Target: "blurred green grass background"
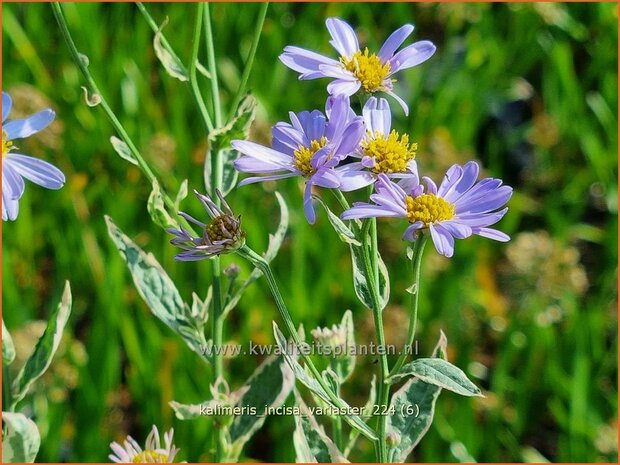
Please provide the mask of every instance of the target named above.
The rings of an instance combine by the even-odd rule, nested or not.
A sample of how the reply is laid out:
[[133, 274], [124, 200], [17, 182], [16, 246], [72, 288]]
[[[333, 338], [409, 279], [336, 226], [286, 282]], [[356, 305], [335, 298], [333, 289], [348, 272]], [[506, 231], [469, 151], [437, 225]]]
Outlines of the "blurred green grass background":
[[[499, 226], [514, 237], [508, 245], [477, 238], [458, 242], [455, 257], [448, 261], [429, 249], [424, 259], [419, 336], [420, 354], [429, 353], [442, 328], [448, 335], [451, 361], [461, 367], [485, 390], [486, 398], [469, 400], [446, 392], [440, 395], [434, 425], [413, 455], [414, 461], [617, 461], [617, 4], [526, 4], [277, 4], [271, 4], [249, 84], [260, 105], [251, 138], [267, 142], [269, 127], [292, 111], [324, 107], [326, 80], [301, 82], [276, 59], [285, 45], [294, 44], [332, 54], [323, 19], [336, 15], [352, 23], [370, 49], [376, 49], [392, 31], [407, 21], [416, 25], [413, 40], [431, 39], [439, 49], [427, 63], [398, 75], [399, 92], [411, 106], [409, 119], [396, 109], [395, 128], [409, 132], [419, 145], [418, 162], [437, 181], [448, 166], [474, 158], [483, 163], [487, 174], [502, 178], [515, 188], [508, 215]], [[135, 291], [125, 266], [106, 233], [102, 215], [106, 214], [164, 265], [188, 300], [193, 289], [204, 295], [209, 282], [208, 265], [175, 263], [167, 235], [150, 222], [145, 205], [151, 188], [137, 169], [117, 157], [108, 141], [113, 131], [101, 109], [85, 106], [80, 76], [59, 33], [49, 5], [4, 3], [2, 18], [3, 89], [15, 98], [14, 117], [49, 106], [58, 112], [55, 125], [20, 147], [57, 164], [66, 173], [68, 184], [58, 193], [28, 185], [17, 222], [3, 224], [3, 316], [22, 351], [32, 347], [34, 335], [58, 300], [64, 279], [72, 282], [74, 309], [63, 351], [23, 409], [35, 417], [44, 437], [38, 461], [106, 461], [110, 442], [130, 433], [141, 443], [153, 423], [162, 428], [174, 426], [181, 460], [208, 460], [210, 420], [179, 422], [167, 401], [199, 402], [209, 397], [210, 370], [150, 313]], [[165, 184], [174, 193], [183, 178], [201, 190], [205, 135], [188, 87], [164, 73], [152, 49], [153, 34], [133, 4], [66, 3], [63, 8], [79, 50], [90, 58], [90, 68], [106, 98]], [[291, 181], [245, 187], [233, 192], [228, 199], [242, 215], [250, 246], [262, 251], [278, 220], [274, 188], [285, 194], [292, 211], [292, 225], [283, 249], [273, 265], [295, 319], [307, 328], [338, 322], [344, 309], [352, 308], [359, 342], [373, 340], [372, 315], [358, 304], [351, 285], [349, 250], [335, 237], [324, 216], [312, 227], [303, 218], [299, 183]], [[223, 103], [228, 104], [236, 90], [258, 12], [258, 4], [212, 4], [212, 15]], [[400, 344], [405, 337], [408, 278], [401, 223], [380, 222], [380, 248], [391, 270], [392, 302], [385, 312], [388, 342]], [[278, 318], [266, 285], [261, 280], [250, 288], [226, 324], [225, 339], [230, 342], [272, 343], [271, 321]], [[244, 451], [247, 460], [292, 461], [292, 417], [270, 418]], [[185, 63], [189, 58], [195, 8], [193, 4], [147, 4], [157, 22], [170, 18], [164, 33]], [[345, 395], [355, 406], [363, 404], [374, 360], [361, 358], [354, 381], [345, 386]], [[232, 387], [238, 388], [260, 361], [252, 356], [225, 361]], [[352, 460], [373, 460], [371, 445], [361, 440]], [[189, 197], [181, 207], [200, 215], [198, 203]], [[231, 256], [223, 264], [239, 262], [245, 275], [249, 267]]]

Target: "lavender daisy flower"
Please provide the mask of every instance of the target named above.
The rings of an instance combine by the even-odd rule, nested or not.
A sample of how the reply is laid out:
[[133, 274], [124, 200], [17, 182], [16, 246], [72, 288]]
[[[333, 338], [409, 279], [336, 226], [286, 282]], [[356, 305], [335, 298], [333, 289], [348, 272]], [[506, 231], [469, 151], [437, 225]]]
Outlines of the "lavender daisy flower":
[[15, 139], [25, 138], [40, 131], [48, 126], [53, 120], [55, 116], [54, 112], [48, 108], [24, 119], [10, 121], [5, 124], [11, 109], [12, 101], [8, 93], [2, 92], [2, 217], [3, 221], [16, 219], [19, 211], [19, 200], [24, 193], [25, 185], [23, 178], [28, 179], [34, 183], [49, 189], [58, 189], [62, 187], [65, 181], [65, 177], [61, 171], [49, 163], [33, 157], [13, 152], [18, 148], [13, 144]]
[[309, 223], [313, 224], [316, 218], [311, 195], [312, 186], [335, 188], [340, 187], [340, 181], [334, 169], [342, 159], [355, 150], [364, 134], [364, 124], [362, 118], [354, 115], [349, 105], [349, 99], [345, 96], [338, 96], [328, 100], [326, 115], [317, 110], [311, 112], [305, 111], [297, 114], [290, 112], [291, 124], [284, 122], [277, 123], [272, 130], [273, 137], [272, 148], [265, 147], [256, 143], [242, 140], [233, 140], [231, 145], [243, 155], [235, 161], [235, 167], [238, 171], [264, 175], [243, 179], [239, 186], [257, 182], [300, 176], [306, 179], [304, 195], [304, 212]]
[[454, 251], [454, 238], [464, 239], [474, 234], [503, 242], [511, 239], [504, 233], [488, 227], [498, 222], [507, 213], [507, 208], [501, 209], [512, 195], [512, 187], [503, 185], [501, 179], [485, 178], [476, 183], [480, 168], [476, 162], [470, 161], [463, 166], [453, 165], [448, 171], [439, 187], [427, 177], [423, 178], [428, 189], [425, 194], [423, 185], [415, 184], [408, 193], [384, 174], [380, 174], [375, 186], [376, 192], [370, 198], [375, 204], [357, 202], [353, 207], [342, 214], [343, 219], [378, 217], [404, 217], [411, 223], [403, 235], [403, 239], [415, 240], [418, 234], [428, 229], [436, 249], [442, 256], [451, 257]]
[[366, 186], [374, 182], [379, 174], [384, 173], [389, 177], [400, 179], [399, 185], [405, 189], [412, 184], [418, 184], [417, 166], [414, 159], [416, 154], [417, 143], [410, 143], [408, 134], [400, 134], [396, 131], [391, 129], [391, 112], [387, 101], [381, 98], [370, 97], [363, 109], [363, 117], [367, 131], [357, 150], [352, 156], [362, 160], [347, 164], [336, 169], [341, 181], [340, 190], [345, 191], [352, 191]]
[[173, 463], [175, 457], [179, 450], [172, 442], [174, 431], [172, 428], [166, 433], [164, 433], [164, 447], [161, 447], [159, 432], [156, 426], [154, 425], [146, 440], [144, 451], [141, 447], [131, 436], [128, 436], [122, 445], [116, 442], [112, 442], [110, 446], [113, 452], [109, 457], [112, 462], [119, 463]]
[[194, 237], [191, 233], [183, 228], [168, 228], [167, 231], [176, 237], [169, 242], [185, 251], [175, 256], [176, 261], [194, 261], [209, 258], [236, 250], [245, 244], [245, 233], [241, 228], [241, 220], [240, 216], [235, 217], [232, 211], [219, 190], [215, 191], [221, 202], [222, 208], [218, 207], [209, 196], [193, 191], [202, 203], [212, 220], [208, 225], [183, 212], [179, 212], [180, 216], [202, 228], [202, 236]]
[[279, 58], [288, 67], [300, 73], [299, 79], [306, 80], [327, 77], [336, 78], [327, 87], [328, 92], [333, 95], [343, 94], [351, 96], [361, 89], [367, 93], [384, 92], [396, 99], [407, 116], [408, 108], [405, 102], [393, 92], [393, 75], [399, 71], [419, 65], [431, 57], [436, 49], [433, 43], [425, 40], [413, 43], [396, 53], [396, 51], [413, 31], [415, 26], [407, 24], [394, 31], [385, 42], [377, 54], [369, 52], [368, 47], [361, 51], [356, 34], [349, 24], [338, 18], [328, 18], [325, 23], [332, 38], [330, 43], [340, 55], [339, 61], [299, 47], [287, 46]]

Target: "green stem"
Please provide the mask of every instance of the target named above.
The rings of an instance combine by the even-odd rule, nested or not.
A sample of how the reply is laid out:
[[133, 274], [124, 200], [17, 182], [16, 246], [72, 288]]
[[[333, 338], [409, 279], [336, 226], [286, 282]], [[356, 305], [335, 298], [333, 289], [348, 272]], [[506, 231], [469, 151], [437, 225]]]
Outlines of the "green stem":
[[[377, 430], [378, 438], [376, 445], [377, 449], [378, 460], [381, 464], [387, 462], [386, 432], [387, 424], [387, 409], [389, 397], [389, 385], [385, 382], [389, 375], [389, 368], [387, 356], [385, 336], [382, 315], [382, 310], [379, 298], [378, 253], [376, 218], [369, 218], [363, 228], [362, 243], [362, 248], [364, 256], [364, 260], [366, 280], [369, 285], [372, 302], [372, 309], [376, 333], [378, 347], [382, 347], [379, 351], [380, 367], [377, 403], [379, 411], [378, 424]], [[370, 247], [367, 247], [368, 236], [365, 231], [370, 230]]]
[[240, 85], [231, 105], [228, 120], [230, 121], [234, 116], [245, 91], [257, 49], [264, 22], [268, 8], [269, 3], [267, 1], [261, 5], [252, 43], [251, 47], [242, 75]]
[[[302, 347], [303, 344], [280, 292], [277, 283], [269, 265], [263, 258], [247, 246], [244, 246], [237, 251], [240, 255], [248, 260], [262, 272], [267, 281], [282, 319], [290, 336], [297, 347]], [[318, 383], [328, 396], [331, 403], [338, 408], [346, 411], [347, 405], [332, 390], [326, 383], [309, 356], [305, 351], [301, 351], [300, 356], [306, 364], [316, 382]], [[364, 429], [350, 415], [344, 415], [344, 419], [354, 428], [358, 430], [366, 437], [374, 441], [378, 441], [374, 433], [366, 424]]]
[[[77, 48], [69, 30], [59, 2], [53, 2], [51, 5], [55, 17], [74, 61], [80, 70], [86, 81], [87, 87], [91, 95], [97, 95], [100, 100], [99, 104], [110, 121], [117, 133], [127, 146], [135, 159], [139, 167], [147, 178], [151, 186], [157, 177], [139, 151], [129, 136], [127, 132], [101, 93], [95, 81], [81, 55]], [[160, 183], [160, 187], [164, 202], [169, 209], [176, 214], [177, 211], [174, 200], [169, 196], [163, 186]], [[182, 217], [180, 221], [188, 231], [193, 232], [193, 227]]]
[[196, 69], [200, 42], [203, 15], [204, 3], [198, 1], [197, 6], [192, 45], [192, 52], [189, 67], [189, 79], [193, 97], [198, 107], [205, 125], [207, 133], [210, 133], [214, 128], [203, 98], [199, 88]]
[[[224, 320], [222, 310], [220, 264], [219, 256], [212, 259], [212, 267], [213, 275], [212, 279], [213, 293], [213, 312], [211, 316], [211, 334], [214, 350], [212, 355], [213, 373], [214, 382], [217, 382], [220, 378], [224, 379], [223, 368], [223, 353], [222, 349], [223, 337], [223, 326]], [[222, 446], [225, 442], [224, 431], [221, 424], [216, 420], [214, 424], [216, 434], [214, 435], [215, 449], [215, 462], [220, 463], [222, 459]]]
[[207, 57], [209, 69], [213, 102], [215, 121], [215, 127], [222, 127], [222, 119], [218, 79], [217, 72], [214, 49], [214, 43], [211, 23], [210, 4], [205, 2], [204, 14], [205, 32], [205, 40], [207, 52]]
[[[427, 240], [427, 236], [423, 234], [414, 243], [413, 255], [411, 260], [413, 280], [411, 291], [411, 310], [405, 348], [411, 347], [414, 342], [417, 325], [418, 303], [420, 288], [420, 274], [422, 257]], [[396, 374], [404, 364], [407, 358], [407, 350], [403, 350], [396, 363], [390, 372], [390, 376]]]

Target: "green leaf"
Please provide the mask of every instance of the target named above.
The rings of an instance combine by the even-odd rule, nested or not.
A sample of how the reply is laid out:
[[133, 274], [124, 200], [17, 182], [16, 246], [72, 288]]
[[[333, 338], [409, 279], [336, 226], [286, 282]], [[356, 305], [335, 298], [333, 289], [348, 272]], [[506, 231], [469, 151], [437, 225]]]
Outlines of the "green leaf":
[[392, 376], [389, 380], [390, 384], [396, 382], [410, 376], [414, 376], [425, 382], [451, 391], [464, 396], [483, 396], [479, 388], [468, 379], [466, 374], [459, 368], [445, 360], [437, 358], [421, 358], [403, 366], [398, 373]]
[[[275, 233], [269, 235], [269, 241], [267, 250], [263, 254], [263, 258], [269, 263], [276, 257], [283, 242], [287, 232], [289, 224], [289, 211], [286, 202], [280, 193], [276, 191], [275, 195], [280, 208], [280, 221]], [[241, 285], [225, 306], [223, 310], [224, 319], [232, 309], [236, 306], [245, 290], [263, 274], [258, 268], [255, 268], [250, 275]]]
[[[256, 407], [256, 414], [244, 414], [235, 416], [229, 429], [233, 450], [239, 450], [264, 423], [266, 419], [265, 410], [269, 407], [277, 407], [283, 404], [293, 388], [295, 383], [295, 378], [293, 373], [283, 357], [270, 356], [255, 371], [242, 388], [243, 394], [238, 402], [239, 406]], [[235, 460], [239, 458], [234, 456]]]
[[133, 279], [136, 289], [153, 314], [177, 334], [181, 336], [190, 349], [200, 355], [203, 360], [208, 361], [204, 349], [206, 345], [202, 325], [192, 317], [192, 311], [183, 301], [173, 282], [151, 253], [146, 253], [133, 242], [115, 225], [110, 217], [105, 216], [108, 232], [128, 267]]
[[6, 431], [3, 435], [2, 440], [2, 463], [33, 463], [40, 447], [40, 435], [35, 423], [24, 415], [20, 413], [8, 412], [2, 412], [2, 420], [6, 426]]
[[18, 374], [14, 382], [12, 387], [14, 394], [13, 405], [16, 405], [27, 393], [30, 387], [47, 369], [51, 363], [53, 357], [61, 341], [63, 332], [71, 312], [72, 300], [71, 292], [69, 282], [67, 281], [64, 288], [60, 303], [50, 317], [45, 331], [39, 340], [34, 350]]
[[[364, 261], [362, 247], [358, 247], [350, 245], [352, 259], [354, 286], [355, 293], [360, 301], [368, 308], [372, 308], [372, 300], [370, 290], [368, 287], [364, 271]], [[385, 308], [389, 300], [390, 288], [389, 275], [383, 259], [378, 254], [379, 284], [379, 300], [381, 309]]]
[[156, 55], [170, 76], [184, 82], [190, 80], [187, 71], [180, 60], [172, 50], [162, 44], [162, 38], [163, 36], [162, 31], [168, 22], [168, 18], [167, 17], [155, 34], [153, 41], [153, 45]]
[[[416, 378], [408, 380], [392, 397], [390, 407], [396, 413], [388, 417], [387, 426], [387, 433], [395, 433], [400, 436], [400, 443], [389, 450], [390, 457], [396, 462], [403, 462], [419, 442], [429, 429], [433, 419], [436, 401], [441, 391], [440, 387], [426, 383]], [[445, 359], [447, 341], [445, 334], [441, 332], [440, 338], [432, 356], [435, 357], [439, 356]]]
[[332, 440], [326, 434], [323, 426], [318, 424], [316, 419], [299, 394], [295, 392], [296, 403], [301, 409], [302, 415], [296, 415], [295, 418], [296, 429], [294, 435], [294, 443], [296, 454], [296, 463], [302, 463], [314, 462], [323, 463], [350, 463], [339, 450]]
[[15, 350], [13, 341], [11, 336], [8, 330], [5, 325], [4, 321], [2, 319], [2, 359], [4, 365], [10, 365], [14, 361], [15, 355]]
[[137, 166], [139, 165], [137, 160], [134, 155], [131, 151], [126, 143], [120, 139], [114, 136], [110, 137], [110, 141], [114, 149], [119, 156], [130, 163]]
[[344, 330], [346, 337], [346, 343], [347, 347], [344, 354], [339, 357], [333, 357], [329, 360], [333, 370], [339, 375], [341, 384], [350, 378], [354, 370], [356, 361], [355, 350], [355, 338], [352, 314], [351, 310], [346, 310], [342, 319], [340, 325]]
[[171, 228], [179, 228], [178, 222], [172, 218], [165, 207], [164, 199], [158, 182], [155, 178], [152, 184], [152, 191], [148, 199], [147, 209], [152, 219], [156, 224], [164, 229]]
[[212, 167], [212, 157], [219, 153], [223, 166], [222, 170], [221, 189], [222, 195], [226, 196], [236, 186], [238, 173], [233, 164], [238, 156], [238, 152], [231, 148], [231, 141], [238, 139], [247, 139], [250, 125], [254, 119], [257, 105], [256, 99], [250, 93], [244, 97], [234, 118], [226, 125], [220, 128], [214, 129], [209, 135], [209, 148], [208, 153], [205, 159], [204, 170], [204, 181], [207, 192], [214, 194]]
[[343, 242], [357, 246], [361, 246], [361, 242], [357, 238], [352, 230], [336, 215], [332, 212], [319, 196], [313, 194], [313, 198], [322, 205], [328, 215], [328, 219], [333, 228]]

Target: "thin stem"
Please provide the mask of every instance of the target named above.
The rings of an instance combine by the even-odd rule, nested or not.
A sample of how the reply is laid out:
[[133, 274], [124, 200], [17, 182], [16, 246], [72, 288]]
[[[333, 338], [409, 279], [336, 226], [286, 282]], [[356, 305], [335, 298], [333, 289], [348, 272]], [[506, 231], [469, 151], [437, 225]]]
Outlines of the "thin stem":
[[261, 5], [252, 43], [251, 47], [244, 69], [241, 79], [240, 85], [230, 107], [228, 119], [230, 121], [234, 116], [245, 91], [250, 73], [252, 68], [260, 37], [268, 8], [269, 3], [267, 1]]
[[204, 3], [198, 1], [197, 7], [192, 45], [192, 50], [191, 59], [189, 65], [189, 77], [192, 93], [200, 112], [206, 128], [207, 133], [210, 133], [214, 128], [203, 98], [198, 85], [196, 68], [197, 64], [203, 16]]
[[205, 40], [207, 52], [207, 57], [209, 69], [213, 102], [215, 123], [216, 127], [222, 127], [222, 118], [220, 101], [218, 79], [215, 59], [213, 35], [212, 31], [210, 9], [210, 4], [205, 2], [205, 7], [203, 12], [204, 16], [205, 30]]
[[[411, 315], [409, 321], [406, 343], [405, 347], [410, 347], [414, 342], [417, 325], [418, 301], [420, 290], [420, 274], [422, 257], [427, 240], [427, 236], [423, 234], [414, 243], [413, 255], [411, 260], [412, 268], [413, 282], [411, 290]], [[396, 363], [390, 372], [390, 376], [397, 373], [406, 361], [408, 350], [403, 350]]]
[[[384, 348], [386, 347], [381, 305], [379, 299], [378, 253], [376, 218], [367, 219], [364, 232], [368, 229], [367, 224], [369, 224], [370, 234], [370, 248], [366, 246], [368, 238], [366, 234], [362, 234], [362, 249], [365, 256], [364, 262], [365, 266], [366, 281], [369, 285], [373, 308], [372, 308], [378, 346]], [[379, 382], [377, 404], [379, 408], [378, 427], [377, 429], [378, 439], [376, 446], [378, 449], [378, 461], [384, 464], [387, 460], [386, 434], [387, 422], [387, 406], [389, 398], [389, 385], [385, 382], [389, 374], [389, 368], [387, 356], [387, 352], [383, 349], [379, 351], [380, 365]]]
[[[277, 283], [269, 265], [263, 258], [247, 246], [245, 246], [236, 251], [242, 256], [247, 259], [263, 273], [267, 281], [282, 319], [290, 336], [297, 347], [302, 347], [303, 344], [280, 292]], [[347, 410], [347, 405], [338, 397], [326, 383], [306, 351], [300, 351], [300, 356], [306, 364], [312, 376], [328, 396], [330, 401], [338, 408]], [[364, 427], [356, 422], [350, 415], [344, 415], [344, 420], [366, 437], [374, 441], [378, 441], [373, 430], [363, 423]]]
[[[133, 142], [125, 129], [101, 93], [83, 58], [77, 48], [69, 30], [59, 2], [53, 2], [51, 6], [55, 17], [59, 26], [64, 39], [68, 46], [73, 59], [80, 70], [86, 81], [87, 87], [91, 95], [97, 95], [99, 98], [99, 104], [110, 121], [117, 133], [127, 146], [144, 174], [147, 178], [150, 184], [157, 180], [157, 177], [139, 151]], [[174, 200], [168, 194], [160, 183], [161, 192], [165, 203], [168, 208], [175, 213], [177, 212]], [[184, 218], [180, 218], [180, 221], [188, 231], [193, 232], [193, 228]]]
[[340, 205], [343, 210], [347, 210], [351, 207], [350, 206], [347, 200], [342, 192], [338, 189], [330, 189], [330, 190], [334, 195], [338, 201]]
[[[217, 382], [220, 378], [224, 378], [223, 371], [223, 354], [221, 349], [223, 341], [223, 326], [224, 320], [222, 311], [220, 265], [219, 257], [212, 258], [212, 267], [213, 275], [212, 279], [213, 293], [213, 313], [211, 316], [211, 334], [214, 350], [212, 355], [213, 373], [214, 382]], [[215, 425], [216, 434], [214, 435], [215, 449], [215, 463], [221, 462], [222, 456], [222, 445], [224, 441], [222, 425], [216, 420]]]

